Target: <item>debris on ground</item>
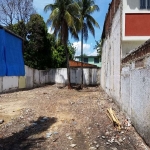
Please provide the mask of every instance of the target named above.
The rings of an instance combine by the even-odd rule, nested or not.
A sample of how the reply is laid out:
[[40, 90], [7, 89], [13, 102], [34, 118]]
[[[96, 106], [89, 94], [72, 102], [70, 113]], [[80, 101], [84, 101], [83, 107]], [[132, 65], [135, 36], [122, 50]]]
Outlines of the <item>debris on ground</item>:
[[0, 124], [4, 123], [4, 120], [2, 119], [0, 119]]
[[[61, 149], [70, 150], [150, 150], [136, 132], [130, 121], [131, 120], [124, 115], [113, 102], [111, 98], [99, 87], [87, 87], [77, 91], [75, 87], [73, 90], [68, 90], [67, 87], [59, 88], [55, 85], [51, 85], [30, 90], [10, 93], [0, 95], [0, 116], [4, 121], [0, 126], [0, 149], [5, 150], [21, 150], [25, 149], [30, 150], [63, 150]], [[112, 112], [112, 117], [119, 126], [117, 119], [122, 123], [121, 130], [115, 130], [113, 124], [110, 124], [110, 119], [107, 117], [106, 112], [107, 108], [112, 108], [115, 112], [116, 118]]]
[[113, 112], [112, 108], [108, 108], [110, 109], [107, 109], [107, 114], [110, 119], [112, 122], [114, 126], [115, 127], [117, 127], [120, 131], [121, 127], [121, 124], [116, 116], [114, 110]]
[[71, 144], [70, 147], [74, 148], [76, 145], [77, 144]]

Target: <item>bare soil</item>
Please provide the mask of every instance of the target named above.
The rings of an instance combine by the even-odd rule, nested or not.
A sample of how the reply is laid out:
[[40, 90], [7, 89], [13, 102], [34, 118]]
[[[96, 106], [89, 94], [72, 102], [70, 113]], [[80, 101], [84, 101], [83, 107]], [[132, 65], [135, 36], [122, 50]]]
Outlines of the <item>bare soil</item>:
[[[99, 87], [88, 87], [81, 90], [69, 90], [65, 87], [60, 89], [55, 85], [51, 85], [26, 91], [21, 91], [12, 93], [2, 94], [0, 96], [0, 119], [4, 119], [4, 123], [0, 125], [0, 150], [92, 150], [96, 149], [101, 150], [150, 150], [136, 132], [134, 128], [126, 118], [123, 113], [118, 108], [103, 90]], [[106, 109], [112, 107], [120, 121], [122, 125], [121, 130], [117, 130], [114, 126], [106, 114]]]

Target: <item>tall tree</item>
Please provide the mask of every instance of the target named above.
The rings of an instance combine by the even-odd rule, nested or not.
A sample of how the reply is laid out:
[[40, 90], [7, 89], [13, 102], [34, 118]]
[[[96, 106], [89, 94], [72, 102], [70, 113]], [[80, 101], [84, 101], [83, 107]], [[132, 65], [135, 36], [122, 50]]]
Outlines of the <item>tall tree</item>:
[[[20, 36], [26, 41], [27, 31], [25, 22], [21, 21], [18, 22], [18, 23], [11, 25], [11, 31]], [[9, 30], [9, 27], [8, 28]]]
[[[98, 27], [99, 29], [99, 25], [96, 21], [91, 15], [96, 11], [99, 11], [99, 9], [98, 5], [95, 4], [94, 0], [77, 0], [78, 3], [80, 7], [80, 14], [81, 30], [81, 62], [83, 62], [83, 40], [87, 41], [88, 37], [88, 30], [90, 31], [93, 36], [95, 36], [95, 32], [94, 27]], [[81, 88], [83, 88], [83, 63], [81, 63], [81, 71], [82, 69], [81, 78]]]
[[67, 45], [69, 33], [70, 30], [70, 32], [74, 38], [78, 39], [78, 35], [77, 34], [75, 24], [76, 26], [79, 21], [78, 17], [79, 11], [79, 7], [77, 3], [72, 0], [55, 0], [54, 4], [49, 4], [45, 6], [44, 11], [46, 12], [50, 10], [51, 10], [51, 13], [48, 20], [47, 21], [48, 24], [52, 26], [52, 29], [54, 29], [54, 32], [55, 36], [60, 38], [62, 44], [64, 45], [66, 53], [67, 67], [68, 86], [69, 89], [71, 89], [70, 78], [69, 58]]
[[51, 42], [50, 40], [52, 39], [47, 32], [47, 27], [43, 19], [40, 15], [36, 14], [32, 14], [29, 21], [27, 24], [27, 31], [28, 29], [27, 36], [27, 42], [28, 42], [25, 50], [24, 53], [25, 64], [26, 64], [31, 67], [38, 69], [46, 69], [50, 67], [51, 67]]
[[11, 26], [15, 23], [19, 23], [18, 22], [22, 21], [26, 23], [27, 23], [29, 19], [31, 14], [35, 13], [35, 11], [33, 7], [33, 0], [1, 0], [0, 5], [0, 24], [4, 25], [5, 26], [10, 28], [11, 30]]

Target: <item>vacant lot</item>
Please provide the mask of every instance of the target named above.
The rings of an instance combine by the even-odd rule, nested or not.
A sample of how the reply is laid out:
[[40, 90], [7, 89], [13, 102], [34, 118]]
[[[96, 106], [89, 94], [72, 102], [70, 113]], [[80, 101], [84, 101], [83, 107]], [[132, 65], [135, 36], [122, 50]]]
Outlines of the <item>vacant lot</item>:
[[[79, 91], [74, 89], [73, 90], [69, 90], [66, 88], [59, 89], [54, 85], [39, 88], [27, 91], [23, 91], [5, 94], [0, 94], [0, 119], [4, 119], [4, 123], [0, 125], [0, 150], [92, 150], [96, 149], [101, 150], [149, 150], [149, 149], [135, 131], [134, 129], [126, 119], [122, 112], [120, 112], [116, 105], [112, 101], [102, 90], [100, 87], [89, 87]], [[122, 129], [119, 131], [115, 128], [110, 120], [106, 114], [106, 109], [112, 107], [122, 124]]]

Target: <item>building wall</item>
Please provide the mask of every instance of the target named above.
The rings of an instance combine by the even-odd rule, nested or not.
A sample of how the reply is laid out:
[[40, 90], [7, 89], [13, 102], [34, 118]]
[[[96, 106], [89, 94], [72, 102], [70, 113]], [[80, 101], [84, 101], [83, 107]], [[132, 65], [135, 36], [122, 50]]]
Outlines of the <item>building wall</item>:
[[150, 144], [150, 137], [149, 139], [150, 131], [150, 47], [150, 41], [146, 46], [138, 48], [135, 52], [133, 52], [128, 56], [123, 59], [123, 64], [121, 74], [121, 98], [122, 108], [126, 114], [130, 117], [133, 124], [139, 133], [144, 139], [149, 146]]
[[[150, 9], [140, 9], [140, 0], [133, 0], [135, 1], [129, 0], [122, 0], [123, 6], [122, 21], [123, 19], [122, 28], [123, 32], [122, 37], [123, 41], [142, 41], [144, 42], [149, 39], [149, 35], [147, 35], [147, 32], [145, 36], [143, 35], [144, 31], [142, 28], [146, 26], [145, 25], [149, 24], [150, 22], [148, 18], [147, 20], [147, 22], [144, 26], [144, 23], [143, 22], [145, 17], [147, 18], [147, 17], [149, 18], [150, 11], [148, 10]], [[129, 25], [128, 29], [133, 28], [133, 26], [135, 26], [134, 29], [135, 29], [141, 26], [141, 31], [136, 30], [138, 31], [136, 33], [140, 32], [138, 36], [134, 35], [133, 36], [131, 32], [131, 36], [125, 36], [126, 26], [128, 26]], [[129, 17], [131, 18], [132, 16], [132, 21], [128, 20], [130, 18], [126, 18], [127, 16], [128, 15], [133, 15]], [[138, 20], [140, 20], [140, 21], [134, 21], [135, 18], [137, 20], [136, 18], [139, 18]], [[143, 17], [142, 18], [142, 20], [140, 19], [141, 16], [145, 16]], [[127, 23], [125, 22], [128, 21]], [[142, 31], [142, 35], [141, 33]]]
[[33, 78], [34, 79], [33, 82], [33, 86], [35, 87], [39, 85], [40, 83], [40, 74], [38, 70], [34, 69]]
[[17, 89], [19, 85], [18, 84], [18, 77], [14, 76], [10, 77], [3, 77], [3, 91], [7, 91], [7, 89], [13, 90]]
[[94, 63], [94, 58], [88, 58], [88, 62], [89, 64], [98, 65], [96, 66], [101, 67], [101, 62], [98, 63]]
[[[149, 32], [143, 30], [148, 29], [145, 27], [150, 25], [150, 19], [146, 19], [146, 20], [143, 18], [150, 18], [150, 11], [147, 9], [140, 9], [140, 0], [122, 0], [122, 36], [122, 57], [125, 57], [128, 52], [129, 54], [129, 51], [138, 47], [146, 41], [148, 40], [150, 35]], [[146, 22], [146, 23], [143, 22], [147, 21]], [[141, 18], [142, 16], [142, 20]]]
[[125, 36], [150, 36], [150, 30], [148, 30], [150, 26], [150, 13], [126, 13], [125, 16]]
[[122, 41], [122, 58], [126, 56], [131, 50], [133, 50], [138, 47], [144, 43], [144, 41]]
[[[25, 66], [25, 76], [15, 76], [7, 77], [9, 76], [1, 77], [0, 78], [0, 93], [15, 90], [27, 88], [26, 89], [34, 88], [45, 84], [57, 84], [63, 86], [65, 86], [67, 83], [67, 70], [66, 68], [62, 68], [45, 70], [39, 70], [33, 69], [27, 66]], [[96, 68], [84, 68], [83, 71], [84, 78], [83, 78], [85, 86], [86, 85], [99, 85], [100, 83], [100, 69]], [[73, 68], [70, 70], [71, 78], [71, 83], [76, 84], [80, 84], [81, 82], [81, 68]]]
[[3, 79], [4, 78], [0, 77], [0, 94], [3, 90]]
[[110, 33], [105, 37], [103, 46], [102, 51], [102, 59], [101, 78], [101, 85], [103, 89], [107, 92], [107, 94], [114, 98], [117, 102], [118, 103], [120, 103], [120, 64], [121, 66], [120, 57], [121, 53], [120, 52], [120, 43], [121, 39], [120, 26], [121, 23], [120, 22], [121, 10], [120, 5], [119, 7], [115, 15], [114, 14], [114, 19], [113, 19], [111, 28]]
[[149, 139], [150, 131], [150, 72], [150, 41], [147, 41], [145, 45], [140, 45], [146, 41], [150, 37], [144, 36], [137, 36], [139, 37], [131, 36], [125, 37], [125, 13], [147, 13], [147, 10], [139, 10], [139, 1], [135, 0], [134, 1], [128, 0], [122, 0], [120, 4], [118, 9], [113, 18], [110, 19], [110, 13], [114, 9], [111, 9], [115, 1], [113, 0], [110, 7], [108, 14], [106, 18], [102, 37], [104, 38], [103, 46], [102, 51], [102, 57], [101, 80], [101, 84], [102, 88], [106, 91], [109, 96], [111, 96], [127, 115], [130, 117], [133, 124], [139, 133], [144, 139], [149, 146], [150, 144], [150, 137]]
[[34, 69], [30, 68], [27, 66], [25, 66], [25, 72], [26, 84], [26, 88], [32, 88], [34, 84], [34, 78], [33, 80], [34, 74]]
[[25, 78], [24, 76], [20, 76], [18, 81], [19, 85], [19, 89], [22, 89], [26, 87]]
[[[101, 67], [101, 62], [97, 63], [94, 63], [94, 58], [90, 57], [88, 59], [88, 63], [93, 65], [97, 65], [97, 67]], [[76, 61], [81, 61], [81, 58], [76, 58]], [[86, 56], [86, 58], [87, 58], [87, 57]]]

